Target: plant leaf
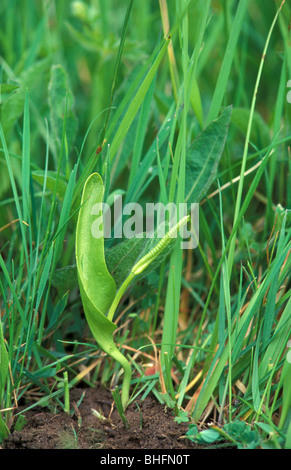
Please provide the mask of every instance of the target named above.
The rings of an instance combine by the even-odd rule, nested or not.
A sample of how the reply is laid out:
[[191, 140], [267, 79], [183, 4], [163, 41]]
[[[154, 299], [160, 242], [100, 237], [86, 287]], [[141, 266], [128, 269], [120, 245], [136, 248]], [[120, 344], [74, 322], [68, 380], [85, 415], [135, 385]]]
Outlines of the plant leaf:
[[[0, 113], [1, 120], [5, 137], [8, 139], [17, 121], [23, 113], [26, 89], [29, 88], [31, 97], [32, 91], [33, 89], [33, 95], [38, 90], [38, 86], [43, 84], [46, 73], [49, 68], [52, 59], [49, 57], [36, 62], [21, 73], [17, 80], [19, 86], [3, 97], [6, 98], [1, 102]], [[4, 90], [8, 91], [8, 90], [5, 85]]]
[[215, 120], [206, 127], [193, 142], [187, 153], [186, 172], [185, 191], [186, 197], [185, 199], [188, 204], [193, 203], [198, 203], [207, 192], [215, 178], [218, 165], [224, 148], [231, 116], [231, 105], [224, 110], [219, 118]]
[[[104, 189], [101, 177], [97, 173], [93, 173], [87, 180], [84, 187], [77, 225], [76, 236], [76, 252], [77, 270], [80, 287], [85, 295], [86, 301], [89, 300], [96, 309], [104, 317], [114, 298], [116, 289], [114, 281], [108, 270], [105, 260], [104, 249], [104, 237], [94, 238], [91, 232], [91, 227], [94, 220], [94, 216], [92, 216], [92, 207], [97, 203], [101, 203], [103, 198]], [[89, 318], [90, 322], [93, 321]]]
[[10, 84], [4, 83], [0, 83], [0, 93], [1, 103], [2, 103], [14, 92], [19, 88], [19, 85]]
[[61, 268], [55, 270], [52, 276], [52, 285], [59, 291], [60, 295], [64, 295], [64, 293], [71, 290], [77, 286], [78, 284], [77, 274], [77, 270], [76, 265], [70, 265], [72, 266], [68, 266]]
[[[103, 199], [104, 189], [103, 183], [99, 174], [93, 173], [87, 180], [84, 186], [80, 210], [77, 223], [76, 236], [76, 256], [78, 279], [83, 306], [87, 321], [94, 338], [102, 349], [121, 364], [124, 369], [128, 384], [130, 381], [131, 371], [130, 366], [127, 360], [118, 350], [113, 340], [113, 334], [117, 326], [105, 316], [105, 315], [115, 296], [116, 290], [115, 282], [109, 272], [105, 261], [103, 232], [98, 238], [94, 238], [92, 234], [92, 224], [94, 221], [94, 216], [92, 216], [92, 209], [95, 204], [101, 204]], [[129, 385], [123, 389], [122, 403], [124, 407], [128, 400]]]

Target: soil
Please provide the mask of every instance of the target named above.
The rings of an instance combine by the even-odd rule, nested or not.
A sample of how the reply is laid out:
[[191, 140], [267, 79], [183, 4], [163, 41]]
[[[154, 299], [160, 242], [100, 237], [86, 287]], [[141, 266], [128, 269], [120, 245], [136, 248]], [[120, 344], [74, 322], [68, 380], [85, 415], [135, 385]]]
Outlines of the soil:
[[[2, 443], [2, 449], [190, 449], [198, 448], [190, 440], [184, 437], [188, 429], [188, 423], [177, 423], [174, 419], [173, 411], [158, 402], [154, 396], [148, 396], [145, 400], [133, 402], [126, 411], [126, 417], [131, 426], [125, 427], [115, 407], [112, 396], [110, 391], [103, 388], [75, 388], [70, 391], [71, 406], [74, 410], [72, 415], [65, 414], [63, 411], [56, 413], [51, 412], [44, 408], [37, 406], [25, 412], [26, 423], [22, 430], [16, 430], [12, 427], [10, 436]], [[101, 418], [93, 414], [92, 409], [100, 413]]]

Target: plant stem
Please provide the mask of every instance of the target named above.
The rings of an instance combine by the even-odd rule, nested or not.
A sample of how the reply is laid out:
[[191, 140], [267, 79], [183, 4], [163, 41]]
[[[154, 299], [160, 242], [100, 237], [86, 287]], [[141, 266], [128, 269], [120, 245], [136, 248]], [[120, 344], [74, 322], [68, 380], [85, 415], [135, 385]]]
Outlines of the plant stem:
[[129, 393], [131, 378], [131, 367], [129, 362], [121, 352], [117, 350], [113, 351], [105, 351], [122, 366], [124, 370], [124, 375], [122, 384], [121, 397], [121, 402], [124, 409], [127, 407], [129, 399]]
[[64, 401], [65, 399], [64, 407], [65, 413], [69, 414], [70, 412], [70, 401], [69, 390], [68, 377], [68, 373], [66, 370], [64, 373]]
[[131, 272], [119, 289], [112, 303], [108, 313], [107, 318], [111, 321], [113, 321], [113, 317], [117, 307], [120, 301], [126, 290], [133, 278], [134, 278], [135, 275], [136, 274], [131, 271]]

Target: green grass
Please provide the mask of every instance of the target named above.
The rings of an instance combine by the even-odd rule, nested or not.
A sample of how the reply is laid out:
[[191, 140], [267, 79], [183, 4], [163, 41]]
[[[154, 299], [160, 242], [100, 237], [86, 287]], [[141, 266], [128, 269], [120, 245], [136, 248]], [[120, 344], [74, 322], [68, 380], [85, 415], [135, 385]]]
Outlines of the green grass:
[[[125, 293], [115, 313], [118, 329], [114, 340], [129, 361], [133, 371], [131, 383], [132, 398], [142, 399], [151, 394], [174, 410], [177, 420], [189, 419], [189, 439], [218, 445], [222, 437], [238, 447], [291, 448], [291, 364], [287, 361], [291, 326], [290, 279], [291, 219], [290, 167], [291, 105], [287, 100], [287, 81], [291, 79], [290, 8], [287, 2], [209, 1], [162, 0], [158, 2], [120, 1], [79, 2], [60, 0], [56, 2], [4, 1], [0, 5], [0, 104], [0, 312], [0, 438], [5, 437], [18, 413], [18, 404], [56, 406], [68, 412], [69, 388], [82, 382], [87, 385], [121, 383], [121, 366], [103, 355], [92, 338], [86, 322], [76, 278], [75, 233], [84, 182], [93, 171], [101, 175], [105, 189], [105, 201], [112, 202], [114, 194], [123, 194], [123, 203], [138, 202], [144, 207], [147, 202], [195, 202], [187, 198], [189, 188], [194, 188], [195, 201], [200, 203], [199, 246], [194, 250], [181, 250], [177, 243], [167, 258]], [[160, 366], [163, 375], [142, 375], [143, 363], [150, 360]], [[105, 241], [106, 262], [111, 265], [113, 250], [121, 240]], [[200, 422], [217, 425], [209, 434], [198, 433]], [[230, 127], [223, 125], [223, 111], [231, 106]], [[81, 370], [80, 365], [91, 370], [89, 380]]]

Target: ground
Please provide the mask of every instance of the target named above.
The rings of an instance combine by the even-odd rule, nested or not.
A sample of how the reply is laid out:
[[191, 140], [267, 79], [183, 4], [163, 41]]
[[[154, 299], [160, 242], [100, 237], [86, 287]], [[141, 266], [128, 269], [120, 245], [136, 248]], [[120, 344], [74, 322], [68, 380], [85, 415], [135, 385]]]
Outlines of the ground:
[[[196, 446], [184, 437], [188, 427], [187, 423], [176, 423], [172, 410], [162, 405], [152, 396], [142, 401], [137, 401], [131, 404], [127, 410], [126, 416], [130, 424], [129, 428], [125, 427], [113, 403], [111, 392], [103, 388], [88, 389], [76, 388], [70, 391], [71, 404], [75, 414], [69, 416], [63, 412], [54, 413], [38, 406], [33, 408], [25, 413], [27, 421], [22, 430], [13, 430], [8, 438], [2, 444], [2, 449], [137, 449], [192, 449]], [[103, 420], [93, 415], [92, 409], [103, 414]], [[77, 406], [83, 395], [81, 403]]]

